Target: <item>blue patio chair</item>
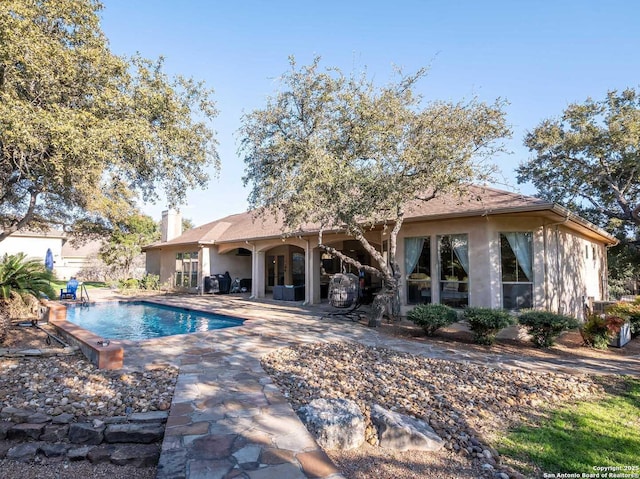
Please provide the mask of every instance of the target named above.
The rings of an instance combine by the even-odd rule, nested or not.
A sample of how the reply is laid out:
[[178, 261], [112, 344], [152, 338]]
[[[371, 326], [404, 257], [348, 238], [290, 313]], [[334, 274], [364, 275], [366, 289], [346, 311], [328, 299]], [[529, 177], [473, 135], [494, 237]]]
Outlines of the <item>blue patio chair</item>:
[[67, 282], [66, 289], [60, 289], [60, 300], [65, 299], [71, 299], [76, 300], [76, 292], [79, 285], [78, 281], [73, 277]]

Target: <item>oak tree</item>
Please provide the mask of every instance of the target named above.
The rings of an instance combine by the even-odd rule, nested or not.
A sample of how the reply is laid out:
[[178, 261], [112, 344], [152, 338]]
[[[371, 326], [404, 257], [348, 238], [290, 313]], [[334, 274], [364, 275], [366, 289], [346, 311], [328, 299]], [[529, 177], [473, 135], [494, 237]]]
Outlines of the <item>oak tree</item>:
[[637, 282], [640, 276], [640, 95], [637, 90], [629, 88], [622, 91], [609, 91], [603, 100], [588, 99], [583, 103], [570, 104], [559, 118], [546, 119], [525, 136], [525, 144], [535, 155], [517, 168], [519, 182], [530, 182], [537, 188], [539, 196], [578, 211], [585, 217], [616, 236], [620, 241], [619, 245], [609, 250], [610, 286], [615, 295], [623, 293], [626, 283]]
[[154, 219], [149, 216], [141, 214], [133, 214], [115, 223], [107, 240], [99, 250], [99, 256], [105, 264], [111, 268], [113, 276], [119, 279], [125, 279], [131, 277], [135, 260], [142, 254], [142, 247], [160, 239], [160, 229]]
[[[397, 237], [403, 222], [406, 202], [417, 199], [426, 201], [440, 194], [462, 190], [471, 182], [485, 180], [493, 169], [484, 160], [502, 147], [497, 141], [508, 134], [501, 100], [489, 105], [475, 100], [457, 103], [438, 101], [424, 103], [415, 90], [417, 82], [426, 74], [423, 69], [412, 75], [399, 75], [387, 85], [378, 86], [364, 75], [347, 76], [337, 69], [321, 69], [318, 57], [311, 65], [300, 67], [290, 58], [290, 70], [281, 77], [281, 90], [267, 100], [266, 105], [245, 115], [240, 131], [241, 143], [240, 150], [246, 165], [244, 181], [252, 187], [249, 199], [250, 206], [280, 214], [288, 231], [295, 231], [310, 223], [319, 226], [319, 247], [359, 269], [383, 278], [384, 293], [376, 296], [370, 325], [379, 326], [384, 312], [397, 296], [400, 271], [396, 253]], [[339, 228], [358, 240], [374, 261], [373, 266], [366, 265], [323, 243], [323, 231]], [[376, 225], [387, 225], [390, 230], [389, 260], [366, 238], [366, 231]]]
[[155, 201], [163, 191], [171, 207], [184, 201], [186, 191], [207, 184], [209, 166], [219, 167], [215, 138], [210, 122], [217, 114], [211, 91], [199, 82], [181, 76], [169, 77], [163, 70], [163, 59], [149, 60], [138, 56], [127, 58], [114, 55], [100, 27], [99, 15], [102, 5], [98, 0], [3, 0], [0, 6], [0, 241], [20, 229], [45, 229], [53, 224], [93, 231], [96, 227], [108, 229], [133, 211], [140, 200]]
[[627, 89], [621, 92], [610, 91], [604, 100], [587, 99], [584, 103], [575, 103], [568, 106], [559, 118], [547, 119], [526, 135], [524, 143], [535, 156], [521, 164], [517, 170], [519, 183], [531, 181], [541, 196], [554, 202], [573, 207], [600, 227], [608, 227], [612, 231], [640, 227], [640, 95], [633, 89]]

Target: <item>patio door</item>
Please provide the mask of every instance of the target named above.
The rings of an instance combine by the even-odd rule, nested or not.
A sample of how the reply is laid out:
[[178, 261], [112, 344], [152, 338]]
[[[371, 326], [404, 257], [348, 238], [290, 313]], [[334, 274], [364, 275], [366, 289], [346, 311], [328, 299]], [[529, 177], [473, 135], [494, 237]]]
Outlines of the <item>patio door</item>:
[[269, 255], [267, 258], [267, 289], [272, 290], [273, 286], [278, 285], [285, 285], [285, 255]]

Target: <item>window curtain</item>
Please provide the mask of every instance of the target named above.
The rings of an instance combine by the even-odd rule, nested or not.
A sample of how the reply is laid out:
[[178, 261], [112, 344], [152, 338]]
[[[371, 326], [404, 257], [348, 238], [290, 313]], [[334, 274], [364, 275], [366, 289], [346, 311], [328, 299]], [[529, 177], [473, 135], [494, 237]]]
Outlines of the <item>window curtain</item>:
[[405, 273], [407, 277], [412, 274], [418, 262], [421, 255], [425, 240], [426, 239], [419, 237], [414, 238], [405, 238]]
[[503, 233], [516, 257], [517, 260], [528, 281], [532, 281], [532, 251], [530, 237], [530, 233], [519, 233], [514, 232], [510, 233]]
[[462, 234], [458, 235], [451, 235], [451, 245], [458, 260], [468, 277], [469, 275], [468, 243], [467, 235]]

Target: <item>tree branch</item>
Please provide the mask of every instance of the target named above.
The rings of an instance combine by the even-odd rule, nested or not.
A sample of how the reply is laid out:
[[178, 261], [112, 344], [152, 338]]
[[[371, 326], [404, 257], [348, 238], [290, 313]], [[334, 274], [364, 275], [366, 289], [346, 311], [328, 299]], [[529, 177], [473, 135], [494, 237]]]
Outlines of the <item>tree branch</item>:
[[29, 207], [28, 207], [27, 211], [22, 218], [18, 220], [14, 220], [10, 223], [8, 227], [4, 228], [0, 235], [0, 242], [1, 242], [8, 237], [26, 225], [32, 220], [34, 213], [37, 199], [39, 191], [35, 190], [31, 190], [30, 193]]

